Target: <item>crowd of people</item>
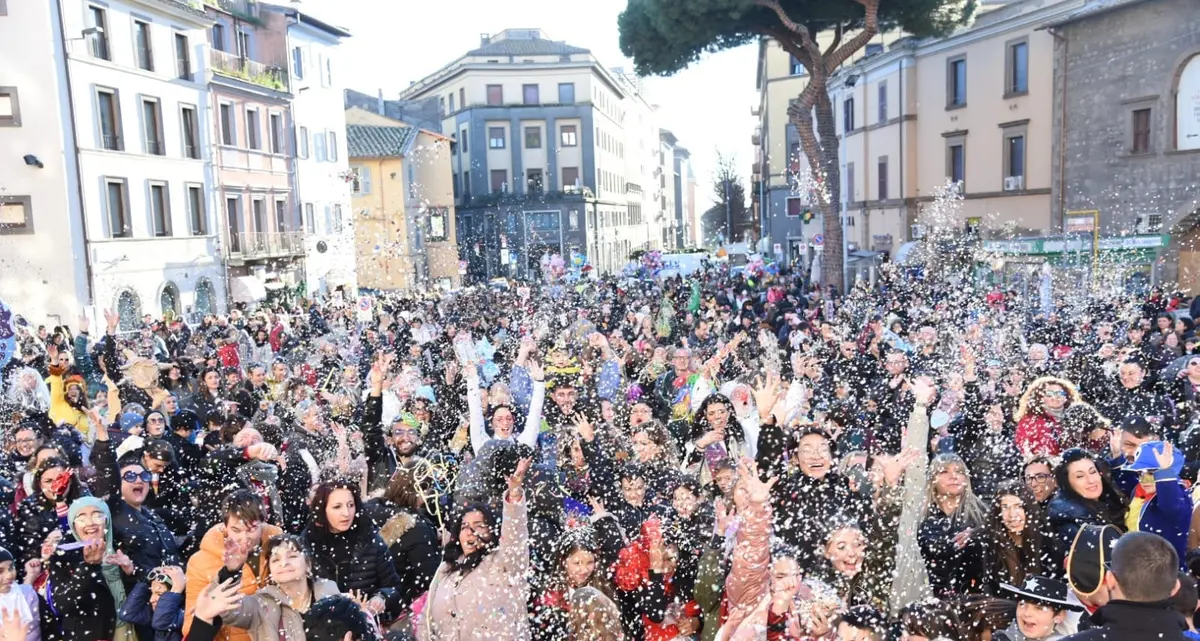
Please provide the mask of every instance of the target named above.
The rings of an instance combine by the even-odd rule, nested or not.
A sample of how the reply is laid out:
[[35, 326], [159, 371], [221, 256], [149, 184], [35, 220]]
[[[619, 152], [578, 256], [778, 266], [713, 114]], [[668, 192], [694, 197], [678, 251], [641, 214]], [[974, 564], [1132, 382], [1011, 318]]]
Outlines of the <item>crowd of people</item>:
[[209, 315], [196, 324], [147, 317], [135, 326], [109, 311], [100, 327], [42, 327], [17, 319], [18, 352], [0, 371], [0, 503], [0, 641], [347, 640], [912, 640], [1200, 639], [1195, 631], [1200, 525], [1191, 490], [1200, 467], [1200, 344], [1186, 303], [1176, 296], [1069, 292], [1049, 300], [886, 270], [878, 283], [839, 294], [786, 271], [764, 280], [711, 266], [687, 279], [592, 281], [470, 288], [447, 294], [380, 296], [368, 321], [335, 298]]

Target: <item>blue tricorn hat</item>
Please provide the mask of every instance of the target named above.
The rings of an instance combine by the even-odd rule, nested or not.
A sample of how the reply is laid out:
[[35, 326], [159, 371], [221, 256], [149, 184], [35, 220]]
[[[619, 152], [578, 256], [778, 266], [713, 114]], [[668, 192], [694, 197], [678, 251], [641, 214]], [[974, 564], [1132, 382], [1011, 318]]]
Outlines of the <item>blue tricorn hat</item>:
[[[1162, 452], [1166, 444], [1162, 441], [1151, 441], [1141, 444], [1138, 448], [1133, 461], [1123, 465], [1118, 469], [1136, 472], [1152, 472], [1161, 469], [1156, 458], [1156, 453]], [[1173, 448], [1173, 459], [1169, 470], [1178, 476], [1185, 462], [1185, 458], [1178, 448]]]

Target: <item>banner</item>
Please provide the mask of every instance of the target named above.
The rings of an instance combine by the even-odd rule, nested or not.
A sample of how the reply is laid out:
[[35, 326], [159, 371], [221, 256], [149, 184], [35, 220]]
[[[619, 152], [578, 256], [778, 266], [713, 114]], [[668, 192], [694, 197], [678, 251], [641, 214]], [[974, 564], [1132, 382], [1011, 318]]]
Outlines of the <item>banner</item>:
[[15, 353], [16, 341], [11, 309], [5, 304], [3, 300], [0, 300], [0, 367], [5, 366]]

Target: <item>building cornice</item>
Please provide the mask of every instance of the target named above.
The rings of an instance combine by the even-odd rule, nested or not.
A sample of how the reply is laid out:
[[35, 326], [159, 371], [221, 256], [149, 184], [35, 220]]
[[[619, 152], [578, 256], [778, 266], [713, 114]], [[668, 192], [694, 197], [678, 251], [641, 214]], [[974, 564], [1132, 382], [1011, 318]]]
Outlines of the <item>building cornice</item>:
[[516, 71], [530, 69], [550, 70], [589, 69], [610, 87], [609, 88], [623, 98], [631, 94], [631, 89], [621, 85], [599, 61], [592, 57], [587, 61], [518, 63], [520, 64], [463, 62], [468, 56], [463, 56], [451, 63], [409, 86], [400, 92], [399, 96], [401, 100], [419, 99], [436, 93], [437, 89], [453, 79], [473, 71], [491, 72], [496, 71]]
[[957, 48], [965, 47], [976, 42], [987, 40], [1011, 31], [1032, 27], [1036, 29], [1049, 21], [1074, 13], [1085, 5], [1084, 0], [1072, 0], [1065, 2], [1053, 3], [1035, 10], [977, 28], [970, 28], [948, 37], [922, 40], [917, 45], [916, 56], [921, 57], [938, 54]]
[[149, 11], [168, 16], [174, 19], [187, 22], [194, 26], [201, 27], [210, 27], [215, 21], [201, 8], [194, 8], [185, 0], [123, 0], [133, 6], [143, 8]]

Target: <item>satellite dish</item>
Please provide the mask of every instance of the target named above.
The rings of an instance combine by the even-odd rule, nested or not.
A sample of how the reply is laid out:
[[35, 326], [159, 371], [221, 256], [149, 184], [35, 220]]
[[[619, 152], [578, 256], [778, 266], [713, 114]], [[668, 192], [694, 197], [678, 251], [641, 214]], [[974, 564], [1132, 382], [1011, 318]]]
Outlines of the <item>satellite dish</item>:
[[318, 253], [323, 253], [327, 252], [328, 248], [326, 241], [322, 240], [316, 244], [316, 249]]

